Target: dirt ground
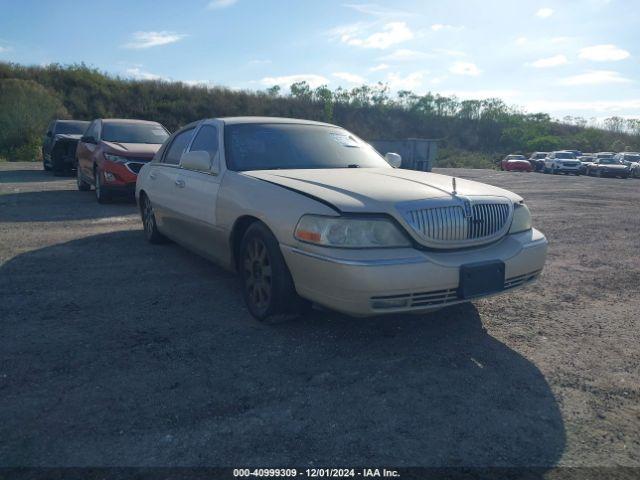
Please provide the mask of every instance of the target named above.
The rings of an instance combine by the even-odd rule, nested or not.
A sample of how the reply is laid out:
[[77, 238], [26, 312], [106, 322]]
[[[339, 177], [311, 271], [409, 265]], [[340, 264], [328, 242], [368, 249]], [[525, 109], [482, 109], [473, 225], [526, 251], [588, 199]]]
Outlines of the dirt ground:
[[197, 465], [222, 466], [487, 466], [640, 466], [640, 181], [474, 170], [439, 170], [507, 188], [524, 196], [533, 213], [535, 225], [550, 238], [549, 260], [539, 282], [523, 290], [426, 315], [355, 319], [318, 310], [300, 319], [269, 326], [255, 322], [244, 307], [236, 278], [176, 245], [151, 246], [145, 242], [135, 205], [123, 202], [99, 206], [91, 192], [77, 192], [74, 179], [56, 178], [32, 164], [0, 163], [0, 466], [186, 466]]

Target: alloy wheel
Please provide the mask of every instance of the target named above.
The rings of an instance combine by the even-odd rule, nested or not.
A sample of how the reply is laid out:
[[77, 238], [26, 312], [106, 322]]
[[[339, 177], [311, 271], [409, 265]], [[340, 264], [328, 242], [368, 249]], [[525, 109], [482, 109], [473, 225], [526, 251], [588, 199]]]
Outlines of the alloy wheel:
[[143, 223], [145, 231], [147, 237], [151, 237], [153, 233], [155, 225], [155, 219], [153, 213], [153, 209], [149, 198], [145, 195], [143, 206]]
[[272, 297], [272, 273], [271, 262], [267, 248], [263, 241], [258, 238], [253, 238], [247, 246], [243, 263], [245, 286], [247, 290], [249, 300], [258, 311], [264, 312], [269, 308]]

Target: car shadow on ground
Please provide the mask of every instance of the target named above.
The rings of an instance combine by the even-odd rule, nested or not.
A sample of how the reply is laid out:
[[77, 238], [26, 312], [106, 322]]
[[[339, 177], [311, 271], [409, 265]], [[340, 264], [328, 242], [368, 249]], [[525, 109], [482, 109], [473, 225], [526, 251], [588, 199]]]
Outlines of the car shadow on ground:
[[72, 176], [71, 174], [62, 176], [54, 176], [53, 172], [48, 172], [44, 170], [20, 169], [22, 170], [4, 170], [0, 171], [0, 184], [7, 183], [29, 183], [44, 182], [59, 181], [68, 179]]
[[3, 369], [0, 385], [4, 400], [0, 452], [4, 465], [86, 466], [91, 465], [325, 466], [330, 465], [440, 466], [552, 466], [560, 459], [565, 445], [565, 431], [558, 404], [546, 380], [534, 364], [486, 332], [474, 305], [457, 306], [427, 315], [356, 319], [317, 310], [297, 320], [270, 325], [257, 323], [246, 313], [236, 278], [174, 244], [155, 246], [146, 244], [140, 231], [124, 231], [85, 238], [19, 255], [0, 267]]
[[[98, 204], [93, 191], [87, 192], [82, 192], [75, 190], [64, 190], [33, 191], [24, 191], [0, 194], [0, 222], [41, 222], [87, 220], [111, 217], [117, 217], [138, 213], [133, 196], [124, 196], [114, 197], [112, 202], [105, 204]], [[73, 204], [73, 208], [68, 207]]]

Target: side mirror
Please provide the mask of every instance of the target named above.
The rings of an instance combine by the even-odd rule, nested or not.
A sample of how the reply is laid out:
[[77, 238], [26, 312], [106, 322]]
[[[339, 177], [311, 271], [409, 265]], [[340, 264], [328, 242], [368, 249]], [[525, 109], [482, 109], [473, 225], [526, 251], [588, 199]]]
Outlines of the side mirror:
[[183, 153], [181, 158], [180, 165], [183, 168], [196, 171], [208, 172], [212, 172], [211, 165], [211, 158], [209, 153], [205, 151], [190, 151]]
[[400, 168], [402, 163], [402, 159], [400, 155], [396, 153], [395, 153], [387, 152], [384, 157], [388, 164], [394, 168]]

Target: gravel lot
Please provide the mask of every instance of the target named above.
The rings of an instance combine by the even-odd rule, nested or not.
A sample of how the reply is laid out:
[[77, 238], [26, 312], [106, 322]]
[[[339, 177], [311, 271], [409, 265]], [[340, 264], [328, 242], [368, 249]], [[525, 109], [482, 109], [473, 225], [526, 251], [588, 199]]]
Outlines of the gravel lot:
[[236, 278], [174, 244], [151, 247], [144, 240], [135, 206], [124, 202], [98, 206], [92, 193], [75, 191], [75, 180], [52, 177], [35, 164], [0, 164], [0, 464], [4, 466], [108, 466], [112, 465], [315, 466], [619, 465], [640, 466], [640, 237], [640, 180], [603, 179], [477, 170], [443, 170], [510, 189], [526, 197], [536, 224], [551, 240], [548, 264], [539, 282], [527, 289], [426, 315], [358, 319], [317, 311], [301, 319], [269, 326], [256, 323], [244, 308]]

